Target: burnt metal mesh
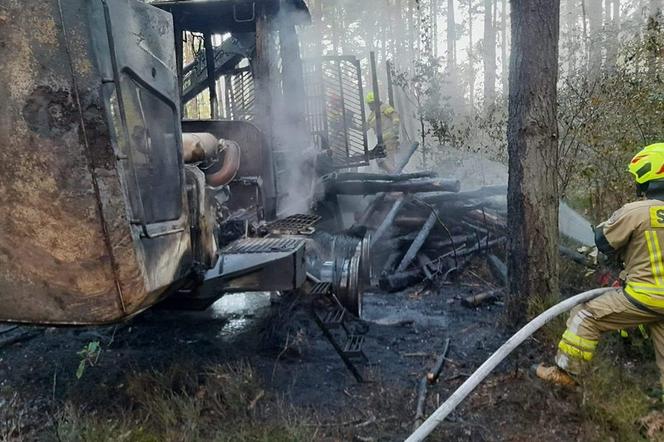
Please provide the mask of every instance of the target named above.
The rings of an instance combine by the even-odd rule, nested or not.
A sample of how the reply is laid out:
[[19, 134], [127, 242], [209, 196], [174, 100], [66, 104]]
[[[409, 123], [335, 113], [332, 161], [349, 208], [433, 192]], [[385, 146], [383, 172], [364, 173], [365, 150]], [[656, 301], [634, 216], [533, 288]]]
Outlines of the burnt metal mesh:
[[[320, 283], [315, 283], [312, 287], [309, 293], [311, 295], [319, 296], [326, 295], [330, 294], [332, 290], [332, 284], [329, 282], [318, 282]], [[336, 309], [335, 312], [336, 314]], [[327, 322], [329, 321], [324, 321]]]
[[303, 61], [305, 84], [307, 121], [316, 146], [322, 150], [329, 150], [333, 167], [338, 168], [354, 167], [368, 165], [368, 149], [360, 63], [354, 56], [325, 57]]
[[221, 254], [263, 253], [288, 252], [294, 250], [303, 244], [302, 240], [290, 238], [251, 238], [238, 240], [221, 250]]
[[268, 225], [268, 230], [274, 233], [288, 233], [295, 234], [300, 233], [312, 227], [322, 218], [316, 215], [296, 214], [273, 222]]
[[255, 92], [253, 75], [249, 67], [238, 69], [235, 73], [225, 76], [226, 86], [226, 101], [228, 118], [233, 120], [252, 121], [255, 117]]

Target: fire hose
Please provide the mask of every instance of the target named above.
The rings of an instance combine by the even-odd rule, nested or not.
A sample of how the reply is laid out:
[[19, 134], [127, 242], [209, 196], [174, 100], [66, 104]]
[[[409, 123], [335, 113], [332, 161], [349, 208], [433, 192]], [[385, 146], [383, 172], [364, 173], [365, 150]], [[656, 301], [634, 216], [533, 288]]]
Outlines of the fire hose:
[[499, 364], [516, 348], [535, 332], [558, 315], [570, 310], [577, 305], [595, 298], [615, 288], [598, 288], [578, 294], [559, 303], [546, 310], [524, 326], [498, 349], [432, 414], [407, 438], [405, 442], [416, 442], [423, 441], [475, 388], [481, 382], [486, 378], [495, 367]]

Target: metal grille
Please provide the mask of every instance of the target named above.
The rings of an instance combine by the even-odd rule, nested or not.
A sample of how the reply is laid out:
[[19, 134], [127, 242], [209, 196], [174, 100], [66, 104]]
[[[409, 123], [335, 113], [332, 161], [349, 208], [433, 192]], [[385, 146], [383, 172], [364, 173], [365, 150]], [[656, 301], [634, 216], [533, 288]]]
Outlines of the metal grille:
[[311, 230], [312, 226], [316, 224], [322, 217], [316, 215], [296, 214], [273, 222], [268, 225], [268, 230], [273, 233], [289, 234], [308, 233], [313, 233]]
[[343, 308], [338, 308], [333, 310], [326, 313], [322, 319], [326, 326], [330, 328], [342, 326], [343, 322], [344, 322], [346, 310]]
[[314, 284], [309, 293], [310, 295], [315, 296], [321, 296], [330, 294], [332, 290], [332, 284], [328, 282], [322, 282]]
[[248, 121], [254, 120], [255, 116], [255, 92], [253, 75], [249, 67], [238, 69], [235, 73], [225, 76], [226, 105], [227, 107], [226, 111], [229, 119]]
[[306, 108], [309, 127], [315, 143], [322, 150], [329, 150], [333, 167], [342, 168], [368, 165], [368, 146], [366, 134], [366, 122], [361, 76], [360, 62], [354, 57], [342, 56], [340, 57], [324, 57], [319, 60], [304, 60], [305, 90], [307, 98]]
[[364, 336], [360, 335], [350, 335], [344, 347], [344, 352], [347, 356], [356, 357], [360, 357], [364, 356], [362, 351], [362, 347], [364, 342]]
[[269, 253], [288, 252], [294, 250], [303, 244], [303, 240], [288, 238], [251, 238], [247, 239], [244, 239], [233, 242], [221, 251], [222, 254], [262, 253]]

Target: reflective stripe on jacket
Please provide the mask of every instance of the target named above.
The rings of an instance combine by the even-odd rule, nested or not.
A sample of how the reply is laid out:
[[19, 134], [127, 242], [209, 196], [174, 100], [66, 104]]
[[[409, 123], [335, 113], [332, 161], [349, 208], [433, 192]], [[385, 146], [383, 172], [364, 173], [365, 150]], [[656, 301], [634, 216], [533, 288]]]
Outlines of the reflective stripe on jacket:
[[[394, 108], [385, 104], [381, 104], [381, 122], [383, 134], [383, 140], [387, 143], [393, 140], [398, 140], [400, 127], [400, 119], [398, 114]], [[372, 111], [369, 116], [367, 122], [367, 126], [375, 131], [376, 121], [376, 116], [374, 111]]]
[[626, 281], [625, 292], [631, 297], [643, 305], [657, 308], [664, 309], [664, 264], [662, 251], [664, 242], [664, 201], [656, 200], [644, 200], [627, 204], [617, 211], [605, 222], [598, 226], [610, 246], [617, 251], [625, 265]]

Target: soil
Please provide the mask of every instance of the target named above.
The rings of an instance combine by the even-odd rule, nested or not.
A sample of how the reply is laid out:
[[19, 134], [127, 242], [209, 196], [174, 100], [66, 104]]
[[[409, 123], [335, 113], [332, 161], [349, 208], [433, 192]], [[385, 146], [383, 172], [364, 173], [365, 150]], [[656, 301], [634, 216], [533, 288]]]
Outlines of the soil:
[[[462, 306], [460, 298], [492, 288], [479, 277], [466, 276], [464, 281], [438, 287], [417, 286], [400, 293], [373, 292], [365, 295], [365, 320], [349, 322], [350, 330], [365, 335], [364, 351], [369, 363], [357, 363], [368, 382], [357, 383], [310, 317], [307, 299], [263, 294], [234, 295], [226, 297], [206, 312], [196, 313], [154, 309], [119, 326], [91, 328], [26, 328], [0, 330], [0, 344], [12, 333], [19, 341], [0, 348], [0, 413], [11, 404], [21, 403], [21, 433], [31, 440], [52, 440], [51, 415], [67, 401], [84, 408], [101, 410], [113, 403], [116, 393], [124, 388], [127, 374], [138, 371], [163, 370], [174, 364], [199, 367], [241, 360], [248, 361], [259, 373], [268, 398], [279, 399], [296, 409], [313, 411], [322, 427], [342, 427], [349, 440], [403, 440], [413, 430], [418, 382], [432, 366], [447, 337], [452, 341], [438, 384], [429, 386], [426, 415], [442, 402], [509, 336], [500, 322], [503, 306], [499, 303], [470, 308]], [[531, 365], [554, 349], [544, 349], [532, 339], [502, 365], [437, 429], [430, 440], [469, 441], [586, 440], [576, 392], [548, 388], [528, 373]], [[94, 366], [87, 368], [80, 380], [75, 375], [80, 359], [77, 353], [90, 341], [99, 341], [103, 350]], [[37, 336], [23, 335], [27, 330]]]

